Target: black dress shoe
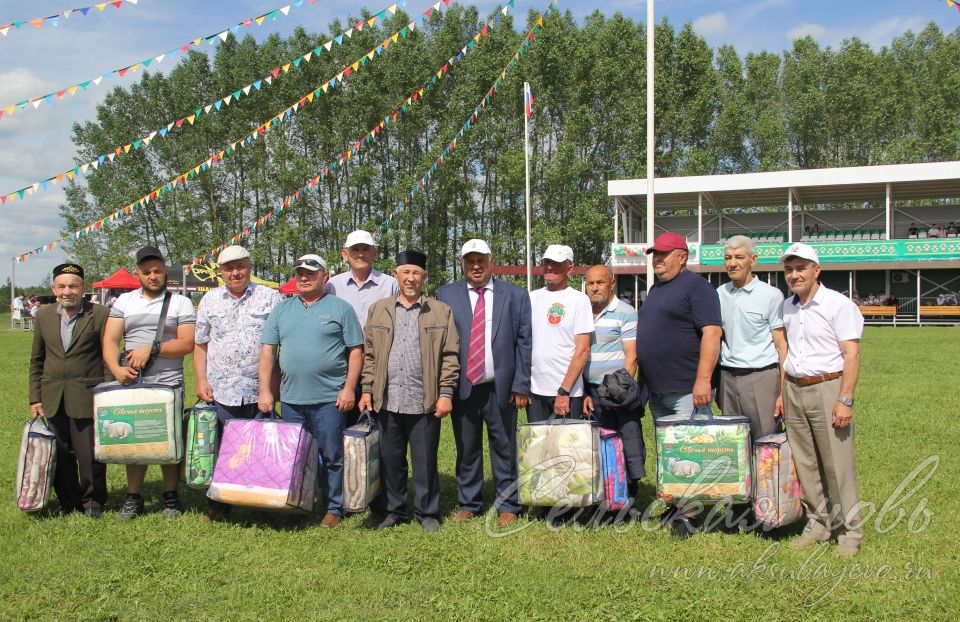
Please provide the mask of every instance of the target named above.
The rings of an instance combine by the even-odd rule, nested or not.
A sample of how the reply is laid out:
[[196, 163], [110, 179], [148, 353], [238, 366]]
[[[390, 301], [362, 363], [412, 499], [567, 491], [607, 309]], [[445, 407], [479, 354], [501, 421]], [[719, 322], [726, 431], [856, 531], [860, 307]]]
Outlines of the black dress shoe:
[[671, 531], [673, 536], [678, 539], [685, 539], [689, 538], [696, 533], [696, 528], [690, 518], [681, 514], [679, 514], [671, 519]]
[[392, 515], [388, 515], [386, 518], [375, 526], [375, 529], [379, 530], [388, 529], [393, 527], [407, 522], [408, 521], [398, 516]]

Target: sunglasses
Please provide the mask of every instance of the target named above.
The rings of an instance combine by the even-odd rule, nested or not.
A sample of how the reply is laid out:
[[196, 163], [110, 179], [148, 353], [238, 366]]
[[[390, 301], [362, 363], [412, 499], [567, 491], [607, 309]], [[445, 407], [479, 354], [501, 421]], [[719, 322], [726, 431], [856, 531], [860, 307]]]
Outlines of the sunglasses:
[[306, 259], [304, 260], [299, 260], [295, 263], [294, 268], [295, 269], [303, 267], [310, 268], [317, 270], [325, 270], [324, 265], [320, 262], [316, 260], [312, 259]]

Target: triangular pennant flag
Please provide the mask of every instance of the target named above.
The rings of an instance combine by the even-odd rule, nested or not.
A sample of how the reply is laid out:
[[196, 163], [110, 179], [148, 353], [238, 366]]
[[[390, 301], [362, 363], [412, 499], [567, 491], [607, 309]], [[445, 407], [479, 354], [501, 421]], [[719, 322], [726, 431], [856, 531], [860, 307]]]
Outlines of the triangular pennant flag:
[[322, 46], [328, 51], [330, 51], [332, 47], [333, 41], [331, 40], [332, 41], [328, 41]]

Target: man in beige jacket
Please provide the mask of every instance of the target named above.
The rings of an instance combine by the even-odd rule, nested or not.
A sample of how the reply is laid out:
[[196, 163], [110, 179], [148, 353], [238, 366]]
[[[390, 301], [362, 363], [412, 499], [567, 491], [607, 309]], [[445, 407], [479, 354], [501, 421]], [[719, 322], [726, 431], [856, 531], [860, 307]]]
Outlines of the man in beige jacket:
[[426, 255], [409, 249], [397, 255], [395, 274], [400, 288], [397, 296], [378, 301], [371, 307], [365, 327], [364, 363], [361, 379], [360, 410], [375, 410], [381, 427], [381, 478], [386, 490], [386, 517], [376, 528], [385, 529], [407, 521], [407, 446], [411, 454], [415, 492], [414, 515], [425, 531], [434, 532], [439, 529], [439, 482], [437, 458], [442, 418], [451, 412], [453, 395], [459, 378], [459, 340], [451, 310], [446, 304], [421, 294], [426, 275]]

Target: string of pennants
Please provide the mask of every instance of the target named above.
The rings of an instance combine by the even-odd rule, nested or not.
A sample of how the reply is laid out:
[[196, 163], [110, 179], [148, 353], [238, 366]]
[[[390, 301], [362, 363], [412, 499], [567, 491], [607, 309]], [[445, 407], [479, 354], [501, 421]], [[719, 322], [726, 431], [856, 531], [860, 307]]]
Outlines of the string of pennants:
[[0, 36], [6, 36], [10, 30], [18, 30], [28, 24], [38, 29], [44, 24], [49, 22], [51, 26], [58, 27], [61, 19], [66, 20], [76, 13], [86, 16], [91, 9], [96, 9], [102, 13], [109, 4], [119, 9], [125, 2], [136, 6], [139, 0], [113, 0], [107, 2], [71, 9], [67, 9], [53, 15], [25, 20], [9, 22], [0, 24]]
[[364, 134], [362, 138], [354, 143], [335, 160], [318, 168], [319, 173], [308, 180], [306, 184], [284, 198], [278, 207], [262, 215], [254, 222], [232, 236], [225, 242], [207, 251], [190, 262], [189, 266], [204, 264], [209, 256], [215, 256], [227, 246], [241, 242], [274, 220], [309, 191], [318, 187], [320, 183], [333, 174], [346, 163], [357, 158], [365, 147], [377, 139], [387, 124], [394, 122], [422, 99], [427, 92], [448, 75], [451, 67], [461, 61], [494, 26], [500, 22], [502, 15], [506, 16], [514, 5], [515, 0], [510, 0], [492, 19], [487, 22], [466, 46], [448, 60], [404, 101]]
[[413, 200], [416, 194], [425, 189], [427, 185], [444, 162], [453, 152], [458, 144], [474, 125], [481, 114], [490, 103], [509, 75], [517, 65], [524, 54], [544, 26], [545, 18], [557, 10], [553, 0], [540, 15], [507, 65], [502, 71], [482, 99], [451, 141], [447, 145], [441, 154], [422, 177], [415, 183], [386, 219], [376, 226], [372, 232], [374, 238], [379, 239], [392, 224], [399, 215]]
[[[119, 145], [92, 160], [5, 194], [0, 194], [0, 205], [4, 205], [47, 190], [51, 187], [97, 170], [101, 167], [113, 163], [116, 159], [148, 145], [154, 140], [167, 137], [180, 128], [192, 126], [200, 116], [217, 112], [255, 91], [260, 91], [273, 84], [273, 81], [288, 73], [293, 68], [300, 68], [303, 62], [309, 62], [320, 55], [325, 50], [329, 52], [334, 44], [342, 47], [345, 37], [350, 38], [354, 32], [371, 27], [379, 21], [384, 20], [387, 14], [394, 15], [398, 6], [406, 6], [406, 0], [402, 0], [382, 10], [368, 19], [359, 21], [350, 28], [323, 44], [296, 58], [275, 67], [264, 77], [237, 89], [211, 102], [196, 108], [189, 114], [166, 123], [144, 136], [123, 145]], [[417, 19], [418, 24], [422, 25], [427, 14], [439, 9], [440, 0]], [[443, 0], [447, 5], [450, 0]]]
[[[128, 216], [190, 180], [220, 163], [223, 159], [232, 155], [237, 148], [251, 143], [282, 123], [314, 101], [314, 99], [339, 85], [354, 72], [382, 53], [414, 30], [421, 19], [417, 18], [408, 23], [405, 27], [389, 36], [353, 63], [347, 66], [335, 76], [301, 98], [295, 103], [271, 118], [243, 137], [231, 142], [225, 149], [221, 150], [203, 162], [187, 170], [141, 198], [102, 218], [57, 240], [21, 254], [15, 257], [17, 263], [21, 263], [31, 256], [60, 247], [68, 240], [81, 238], [101, 229], [105, 226]], [[456, 61], [474, 47], [481, 37], [487, 35], [487, 26], [477, 36], [454, 57]], [[440, 11], [440, 4], [449, 4], [449, 0], [440, 0], [421, 15], [428, 17], [434, 12]], [[509, 0], [508, 6], [513, 7], [515, 0]], [[506, 6], [502, 13], [506, 14]]]
[[960, 3], [956, 0], [946, 0], [946, 6], [949, 8], [957, 8], [958, 11], [960, 11]]
[[117, 76], [123, 77], [129, 73], [134, 73], [141, 68], [145, 69], [151, 66], [172, 58], [179, 52], [185, 53], [192, 47], [200, 46], [204, 42], [213, 45], [226, 40], [231, 33], [235, 35], [243, 28], [248, 29], [255, 25], [260, 26], [267, 20], [275, 20], [280, 16], [287, 16], [292, 8], [303, 8], [304, 2], [313, 6], [317, 0], [296, 0], [296, 1], [258, 16], [247, 18], [231, 27], [211, 35], [196, 38], [168, 51], [127, 66], [109, 71], [91, 79], [83, 81], [44, 95], [21, 100], [14, 104], [9, 104], [0, 108], [0, 120], [13, 115], [15, 111], [31, 106], [35, 109], [44, 103], [50, 104], [63, 99], [68, 95], [72, 96], [81, 91], [86, 91], [91, 85], [99, 86], [102, 81]]

